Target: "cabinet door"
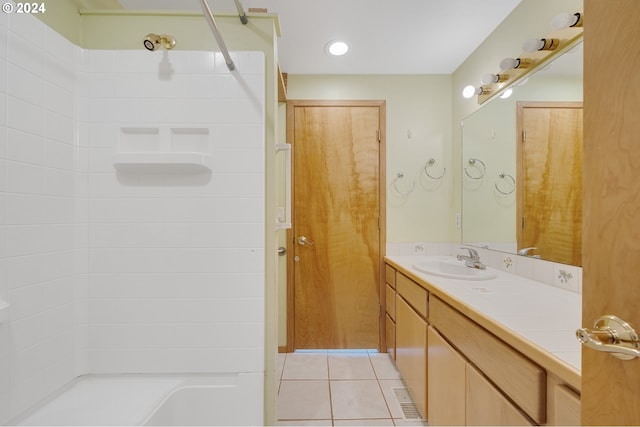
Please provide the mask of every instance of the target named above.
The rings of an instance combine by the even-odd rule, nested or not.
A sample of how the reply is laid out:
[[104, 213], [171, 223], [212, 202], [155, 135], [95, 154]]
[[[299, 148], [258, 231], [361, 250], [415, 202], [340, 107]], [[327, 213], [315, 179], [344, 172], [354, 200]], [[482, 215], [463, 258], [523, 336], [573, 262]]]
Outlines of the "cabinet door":
[[465, 416], [466, 370], [467, 362], [452, 346], [443, 339], [433, 327], [428, 326], [428, 400], [429, 425], [465, 425], [466, 420]]
[[469, 363], [466, 370], [467, 374], [466, 407], [466, 425], [473, 426], [527, 426], [534, 425], [508, 400], [487, 380], [474, 368]]
[[385, 317], [386, 323], [386, 339], [387, 351], [390, 355], [392, 359], [396, 360], [396, 336], [395, 338], [396, 330], [396, 325], [393, 319], [387, 314]]
[[427, 409], [427, 323], [408, 304], [403, 298], [397, 296], [396, 301], [396, 364], [407, 386], [414, 401], [424, 418], [428, 418]]
[[561, 426], [564, 425], [581, 425], [581, 407], [580, 396], [564, 385], [556, 385], [554, 392], [554, 407], [555, 425]]
[[396, 291], [392, 287], [387, 284], [385, 287], [386, 291], [386, 312], [395, 322], [395, 316], [396, 308], [395, 310], [396, 302], [395, 303], [396, 295]]

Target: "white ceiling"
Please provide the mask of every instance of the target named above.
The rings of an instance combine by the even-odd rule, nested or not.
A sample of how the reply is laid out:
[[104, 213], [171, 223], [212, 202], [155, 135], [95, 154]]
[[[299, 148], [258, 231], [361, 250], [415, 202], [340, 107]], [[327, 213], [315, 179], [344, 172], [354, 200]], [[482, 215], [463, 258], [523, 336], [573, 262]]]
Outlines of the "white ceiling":
[[[278, 13], [282, 35], [278, 42], [281, 70], [291, 74], [451, 74], [522, 0], [240, 0], [245, 9], [252, 7], [267, 8], [269, 13]], [[201, 10], [200, 0], [118, 0], [126, 9]], [[325, 44], [338, 38], [349, 43], [352, 49], [343, 57], [330, 57], [325, 52]], [[207, 0], [214, 13], [236, 11], [234, 0]]]

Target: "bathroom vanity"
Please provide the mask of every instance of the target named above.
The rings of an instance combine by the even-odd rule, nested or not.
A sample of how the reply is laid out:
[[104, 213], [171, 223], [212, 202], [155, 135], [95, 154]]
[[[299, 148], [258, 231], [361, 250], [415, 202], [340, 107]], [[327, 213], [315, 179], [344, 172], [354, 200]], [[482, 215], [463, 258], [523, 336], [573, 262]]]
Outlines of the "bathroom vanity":
[[580, 425], [580, 345], [573, 335], [581, 322], [581, 295], [490, 268], [495, 277], [485, 280], [465, 280], [423, 273], [412, 266], [427, 257], [387, 256], [385, 269], [386, 344], [418, 408], [431, 425]]

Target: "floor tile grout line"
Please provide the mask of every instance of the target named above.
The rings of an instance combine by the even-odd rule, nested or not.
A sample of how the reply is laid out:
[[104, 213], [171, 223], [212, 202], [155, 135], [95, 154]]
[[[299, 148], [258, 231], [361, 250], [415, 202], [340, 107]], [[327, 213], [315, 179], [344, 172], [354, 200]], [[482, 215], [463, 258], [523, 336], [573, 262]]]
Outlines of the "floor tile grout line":
[[331, 388], [331, 378], [329, 362], [329, 357], [328, 352], [326, 356], [327, 379], [327, 384], [329, 395], [330, 414], [331, 420], [331, 424], [333, 427], [334, 421], [333, 400], [333, 398]]
[[[338, 382], [343, 381], [369, 381], [374, 380], [377, 382], [379, 390], [382, 394], [389, 417], [387, 418], [374, 417], [370, 418], [366, 417], [362, 418], [358, 418], [358, 420], [366, 420], [371, 419], [390, 420], [395, 426], [396, 423], [388, 402], [383, 390], [383, 386], [380, 381], [382, 380], [378, 372], [375, 368], [371, 354], [368, 351], [366, 354], [369, 360], [369, 363], [374, 373], [374, 378], [347, 378], [331, 379], [331, 370], [329, 364], [329, 352], [322, 352], [325, 356], [325, 360], [327, 373], [326, 377], [329, 394], [330, 416], [331, 416], [330, 420], [324, 419], [327, 421], [331, 421], [331, 426], [334, 426], [336, 421], [333, 409], [333, 396], [331, 390], [331, 382], [334, 381]], [[285, 353], [282, 369], [279, 380], [278, 394], [283, 381], [299, 382], [312, 381], [325, 381], [322, 378], [312, 379], [297, 378], [293, 379], [285, 379], [284, 376], [285, 368], [288, 361], [288, 354]], [[325, 421], [323, 420], [299, 419], [301, 420], [281, 420], [284, 421]], [[403, 381], [401, 377], [399, 378], [390, 378], [387, 380], [398, 380]], [[342, 422], [342, 419], [337, 420]]]
[[[389, 406], [389, 402], [388, 402], [381, 384], [380, 383], [380, 379], [376, 370], [374, 364], [372, 360], [371, 355], [369, 355], [369, 361], [374, 372], [378, 386], [379, 389], [381, 393], [390, 418], [393, 419], [393, 414]], [[395, 421], [394, 424], [395, 426]]]

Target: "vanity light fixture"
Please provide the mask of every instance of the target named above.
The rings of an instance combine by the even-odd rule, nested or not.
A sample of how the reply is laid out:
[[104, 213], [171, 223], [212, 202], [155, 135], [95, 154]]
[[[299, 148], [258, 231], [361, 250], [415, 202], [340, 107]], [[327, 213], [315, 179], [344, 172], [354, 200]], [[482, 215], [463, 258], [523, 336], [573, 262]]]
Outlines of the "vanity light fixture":
[[333, 41], [329, 42], [326, 46], [326, 50], [330, 55], [335, 56], [341, 56], [345, 54], [349, 51], [349, 45], [345, 42], [337, 40], [338, 41]]
[[500, 69], [503, 71], [514, 69], [520, 69], [529, 68], [532, 64], [531, 59], [525, 58], [504, 58], [500, 63]]
[[559, 45], [561, 40], [554, 38], [544, 38], [540, 39], [530, 39], [525, 41], [522, 48], [524, 52], [546, 51], [555, 50]]
[[571, 27], [582, 27], [583, 23], [583, 14], [579, 13], [570, 14], [568, 13], [564, 13], [557, 15], [552, 19], [551, 24], [552, 28], [556, 30], [560, 30]]

